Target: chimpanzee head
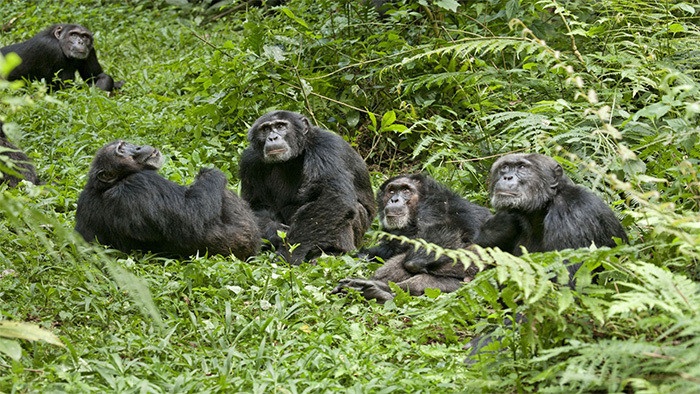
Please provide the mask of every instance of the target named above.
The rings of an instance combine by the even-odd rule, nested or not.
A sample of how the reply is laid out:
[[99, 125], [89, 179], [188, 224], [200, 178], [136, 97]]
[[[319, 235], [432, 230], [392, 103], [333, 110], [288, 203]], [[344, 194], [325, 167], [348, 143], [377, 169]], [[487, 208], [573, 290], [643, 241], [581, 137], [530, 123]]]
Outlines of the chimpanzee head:
[[264, 115], [257, 120], [250, 129], [248, 133], [248, 140], [254, 150], [261, 155], [262, 159], [265, 163], [279, 163], [287, 161], [300, 155], [304, 150], [306, 142], [306, 135], [311, 128], [309, 120], [301, 114], [281, 110], [277, 110]]
[[93, 49], [93, 34], [86, 28], [82, 26], [73, 24], [63, 24], [55, 26], [53, 33], [58, 41], [63, 52], [66, 57], [76, 59], [86, 59]]
[[382, 226], [387, 230], [402, 229], [412, 224], [416, 216], [420, 199], [421, 182], [417, 179], [406, 176], [399, 176], [387, 180], [380, 188], [377, 195], [377, 200], [379, 207], [379, 216]]
[[493, 164], [489, 176], [489, 188], [492, 206], [497, 210], [517, 210], [529, 212], [545, 208], [554, 197], [558, 191], [560, 184], [570, 182], [563, 172], [561, 165], [550, 157], [534, 153], [532, 154], [510, 154], [502, 157]]
[[104, 146], [98, 150], [93, 160], [89, 174], [89, 180], [95, 183], [98, 187], [108, 188], [128, 176], [135, 173], [145, 170], [159, 170], [162, 166], [164, 159], [161, 153], [156, 149], [147, 145], [138, 146], [121, 140], [116, 140]]

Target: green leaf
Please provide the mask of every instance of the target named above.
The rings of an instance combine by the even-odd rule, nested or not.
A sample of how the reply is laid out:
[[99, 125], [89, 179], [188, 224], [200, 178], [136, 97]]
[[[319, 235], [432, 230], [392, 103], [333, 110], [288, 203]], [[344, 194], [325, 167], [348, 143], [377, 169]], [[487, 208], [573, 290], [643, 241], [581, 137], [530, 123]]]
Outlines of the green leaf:
[[679, 3], [670, 8], [672, 9], [670, 10], [681, 9], [684, 11], [693, 15], [695, 14], [695, 8], [691, 5], [687, 3]]
[[21, 347], [17, 341], [0, 338], [0, 352], [6, 354], [11, 358], [15, 360], [20, 360], [22, 352]]
[[21, 59], [16, 53], [12, 52], [4, 56], [4, 62], [0, 62], [0, 75], [4, 77], [8, 77], [7, 76], [11, 70], [21, 63]]
[[352, 128], [356, 127], [359, 123], [360, 117], [359, 112], [354, 110], [352, 110], [347, 113], [346, 117], [348, 126]]
[[434, 299], [436, 298], [442, 293], [440, 289], [425, 288], [424, 295], [432, 299]]
[[439, 0], [435, 2], [436, 5], [444, 9], [446, 9], [453, 12], [456, 12], [459, 6], [459, 3], [455, 0]]
[[292, 11], [285, 7], [282, 7], [281, 10], [283, 13], [296, 22], [307, 29], [310, 27], [301, 19], [295, 16]]
[[377, 132], [377, 121], [376, 117], [373, 112], [368, 112], [368, 115], [372, 124], [371, 129], [373, 131]]
[[517, 13], [519, 10], [519, 1], [517, 0], [511, 0], [505, 5], [506, 11], [506, 16], [508, 19], [512, 19]]
[[19, 322], [0, 321], [0, 338], [13, 338], [34, 341], [42, 341], [59, 346], [64, 346], [60, 339], [51, 332], [40, 327], [34, 324]]
[[671, 105], [666, 104], [662, 103], [654, 103], [642, 109], [635, 114], [633, 118], [635, 121], [642, 117], [650, 119], [659, 118], [665, 115], [672, 108]]
[[674, 23], [669, 26], [669, 30], [674, 33], [681, 32], [685, 30], [683, 26], [679, 23]]
[[383, 129], [389, 126], [395, 122], [396, 118], [395, 112], [393, 110], [387, 112], [383, 115], [381, 123]]

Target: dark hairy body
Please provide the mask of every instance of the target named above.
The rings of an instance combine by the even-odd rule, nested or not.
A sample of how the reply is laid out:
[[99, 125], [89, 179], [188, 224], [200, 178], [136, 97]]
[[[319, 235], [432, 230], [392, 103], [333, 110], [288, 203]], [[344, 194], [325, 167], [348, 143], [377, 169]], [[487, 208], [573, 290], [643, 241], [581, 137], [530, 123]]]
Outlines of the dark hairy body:
[[234, 193], [226, 189], [227, 180], [224, 174], [216, 169], [201, 168], [193, 184], [183, 186], [164, 178], [157, 173], [163, 162], [161, 153], [153, 147], [132, 145], [123, 141], [115, 141], [101, 148], [97, 153], [90, 169], [88, 181], [79, 198], [76, 216], [76, 230], [88, 241], [94, 240], [125, 252], [136, 250], [152, 251], [171, 256], [185, 257], [198, 253], [203, 253], [228, 255], [232, 253], [242, 260], [256, 253], [260, 244], [260, 234], [252, 212], [246, 203]]
[[[584, 187], [573, 183], [563, 172], [561, 165], [549, 156], [534, 154], [509, 154], [499, 159], [492, 165], [489, 175], [489, 189], [492, 205], [496, 210], [495, 215], [484, 224], [476, 242], [482, 247], [497, 247], [514, 255], [521, 255], [523, 246], [530, 252], [543, 252], [586, 247], [591, 245], [613, 247], [617, 245], [615, 237], [625, 243], [629, 242], [624, 229], [614, 213], [603, 200]], [[467, 364], [474, 361], [470, 358], [495, 339], [490, 333], [472, 339], [466, 347], [471, 349]], [[579, 263], [567, 265], [570, 288], [575, 286], [574, 276], [580, 267]], [[506, 318], [507, 325], [521, 324], [526, 319], [517, 313], [513, 319]]]
[[[248, 138], [250, 146], [243, 152], [240, 163], [241, 195], [248, 202], [255, 213], [264, 238], [268, 239], [279, 255], [291, 264], [298, 264], [321, 253], [343, 253], [359, 247], [376, 211], [368, 170], [363, 160], [342, 137], [317, 127], [311, 126], [307, 118], [299, 114], [286, 111], [274, 111], [259, 118], [249, 130]], [[286, 232], [285, 243], [278, 235], [278, 231]], [[298, 244], [291, 254], [288, 246]]]
[[[471, 203], [429, 177], [421, 174], [396, 176], [386, 181], [380, 188], [377, 194], [380, 221], [384, 231], [393, 235], [416, 239], [422, 239], [446, 249], [456, 249], [468, 247], [476, 239], [482, 224], [492, 215], [488, 209]], [[369, 258], [375, 259], [380, 258], [385, 262], [370, 279], [344, 279], [331, 293], [343, 293], [350, 289], [360, 292], [366, 299], [375, 299], [382, 304], [395, 296], [387, 283], [394, 282], [398, 287], [412, 295], [422, 295], [427, 288], [439, 289], [443, 292], [451, 292], [457, 290], [464, 282], [472, 279], [478, 272], [477, 266], [471, 265], [466, 268], [462, 262], [456, 262], [446, 256], [436, 257], [421, 248], [416, 250], [414, 245], [394, 239], [384, 240], [377, 246], [366, 251]]]
[[63, 87], [65, 82], [74, 80], [76, 71], [88, 84], [93, 85], [105, 91], [111, 91], [122, 86], [123, 82], [115, 84], [111, 76], [104, 72], [97, 59], [96, 51], [94, 47], [94, 36], [88, 29], [80, 25], [72, 24], [58, 24], [49, 27], [28, 40], [0, 48], [0, 52], [4, 55], [14, 52], [22, 59], [21, 63], [9, 73], [8, 80], [12, 81], [20, 79], [35, 80], [45, 80], [54, 90]]
[[516, 255], [522, 254], [521, 247], [525, 247], [529, 252], [541, 252], [586, 247], [590, 245], [616, 247], [615, 237], [627, 243], [627, 237], [621, 224], [614, 213], [603, 200], [584, 187], [573, 183], [563, 172], [562, 167], [552, 158], [538, 154], [509, 154], [495, 162], [489, 174], [489, 189], [492, 205], [496, 210], [496, 214], [484, 225], [476, 243], [484, 247], [496, 247]]

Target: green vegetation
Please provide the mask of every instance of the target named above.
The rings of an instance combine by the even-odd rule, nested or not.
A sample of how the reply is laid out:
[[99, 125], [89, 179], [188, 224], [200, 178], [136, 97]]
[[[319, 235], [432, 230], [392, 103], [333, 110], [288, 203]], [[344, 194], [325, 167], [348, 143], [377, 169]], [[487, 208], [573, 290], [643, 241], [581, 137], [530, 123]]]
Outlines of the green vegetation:
[[[281, 392], [335, 391], [372, 392], [536, 391], [541, 392], [690, 392], [700, 390], [700, 142], [700, 33], [698, 4], [674, 0], [570, 0], [397, 1], [391, 13], [380, 19], [372, 7], [356, 0], [290, 0], [285, 8], [208, 9], [208, 1], [30, 1], [0, 1], [0, 46], [24, 40], [53, 22], [81, 23], [95, 32], [99, 58], [107, 73], [127, 83], [115, 96], [81, 86], [49, 94], [39, 82], [18, 90], [0, 80], [0, 117], [13, 141], [32, 157], [46, 186], [0, 189], [0, 391]], [[95, 150], [116, 138], [155, 145], [168, 154], [162, 174], [175, 182], [190, 183], [201, 165], [223, 169], [236, 189], [238, 156], [246, 144], [246, 129], [257, 117], [274, 108], [298, 111], [349, 140], [369, 163], [375, 186], [392, 174], [423, 170], [478, 203], [487, 204], [486, 173], [496, 156], [515, 151], [533, 151], [556, 156], [574, 181], [590, 187], [620, 214], [632, 244], [613, 249], [567, 251], [514, 257], [494, 251], [494, 268], [454, 293], [411, 298], [402, 294], [386, 305], [327, 294], [342, 277], [369, 277], [377, 266], [349, 256], [322, 257], [316, 265], [289, 267], [274, 263], [266, 252], [248, 262], [220, 256], [178, 261], [140, 253], [127, 255], [85, 244], [72, 231], [76, 201]], [[463, 364], [466, 340], [491, 326], [504, 335], [503, 351], [491, 353], [470, 368]], [[562, 272], [562, 259], [584, 260], [589, 270], [603, 264], [608, 269], [599, 284], [590, 284], [584, 269], [575, 292], [548, 280]], [[530, 322], [515, 333], [499, 325], [509, 307], [525, 314]], [[35, 330], [35, 324], [55, 334], [61, 341]], [[9, 322], [26, 322], [20, 335]], [[237, 8], [243, 1], [226, 1]]]

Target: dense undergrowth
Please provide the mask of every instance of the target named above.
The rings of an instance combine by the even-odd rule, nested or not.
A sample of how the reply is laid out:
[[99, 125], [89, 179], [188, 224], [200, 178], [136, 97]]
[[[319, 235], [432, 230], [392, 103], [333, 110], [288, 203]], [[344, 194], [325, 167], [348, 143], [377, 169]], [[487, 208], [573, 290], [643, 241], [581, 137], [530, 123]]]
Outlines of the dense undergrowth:
[[[0, 80], [0, 117], [13, 141], [32, 157], [46, 185], [0, 190], [0, 322], [31, 322], [56, 334], [66, 347], [20, 339], [0, 324], [0, 391], [187, 391], [298, 392], [328, 390], [360, 392], [553, 391], [691, 392], [700, 390], [700, 184], [698, 179], [700, 98], [700, 7], [690, 2], [619, 0], [570, 2], [517, 0], [395, 2], [383, 19], [364, 1], [290, 0], [284, 8], [249, 8], [231, 0], [209, 9], [209, 2], [2, 1], [0, 46], [27, 39], [52, 22], [82, 23], [95, 32], [100, 61], [107, 72], [127, 85], [113, 96], [83, 86], [48, 94], [40, 82], [18, 90]], [[236, 189], [238, 160], [249, 124], [272, 108], [298, 111], [348, 139], [369, 163], [375, 187], [389, 175], [423, 170], [477, 203], [487, 204], [485, 183], [488, 167], [500, 155], [519, 150], [555, 155], [575, 182], [587, 185], [614, 207], [630, 236], [631, 244], [613, 249], [565, 251], [514, 258], [496, 251], [491, 256], [495, 266], [455, 293], [411, 298], [402, 294], [386, 305], [327, 295], [340, 278], [370, 275], [377, 266], [350, 255], [320, 258], [318, 264], [289, 267], [273, 263], [266, 253], [246, 262], [220, 256], [175, 260], [139, 253], [127, 255], [86, 245], [72, 233], [74, 209], [93, 153], [102, 145], [118, 137], [163, 148], [169, 159], [161, 173], [173, 181], [189, 183], [201, 165], [222, 168]], [[463, 365], [465, 341], [491, 326], [504, 336], [501, 352], [486, 353], [474, 366]], [[575, 291], [553, 285], [564, 260], [586, 260]], [[510, 307], [519, 310], [530, 321], [515, 332], [500, 324]], [[585, 273], [602, 264], [607, 269], [596, 282]]]

